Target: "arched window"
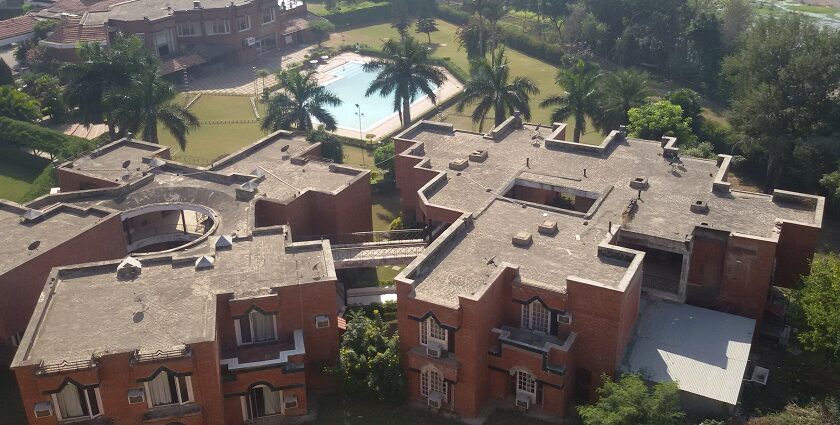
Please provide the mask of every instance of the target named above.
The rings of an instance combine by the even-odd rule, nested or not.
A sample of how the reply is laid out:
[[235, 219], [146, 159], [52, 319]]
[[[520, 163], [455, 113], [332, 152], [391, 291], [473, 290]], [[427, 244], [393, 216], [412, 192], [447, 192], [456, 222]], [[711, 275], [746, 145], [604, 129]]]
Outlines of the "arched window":
[[540, 300], [535, 300], [530, 303], [522, 305], [522, 315], [521, 324], [522, 328], [529, 329], [546, 334], [550, 332], [550, 323], [551, 313]]
[[243, 345], [261, 342], [277, 340], [277, 330], [275, 316], [274, 314], [264, 313], [258, 310], [253, 309], [246, 315], [236, 320], [236, 328], [239, 345]]
[[420, 343], [425, 346], [431, 343], [439, 345], [445, 349], [448, 343], [447, 334], [447, 330], [440, 326], [440, 324], [432, 317], [430, 317], [425, 320], [420, 322]]
[[149, 406], [151, 407], [174, 404], [185, 404], [193, 400], [190, 376], [178, 376], [166, 370], [161, 370], [152, 380], [144, 383]]
[[98, 388], [83, 388], [73, 382], [68, 381], [60, 391], [52, 395], [54, 404], [57, 408], [59, 420], [82, 418], [93, 418], [101, 415], [101, 402]]
[[437, 393], [441, 395], [443, 399], [447, 399], [448, 393], [448, 385], [445, 381], [442, 373], [437, 369], [432, 366], [426, 366], [421, 372], [421, 395], [428, 397], [434, 393]]
[[247, 395], [243, 397], [243, 401], [245, 412], [247, 419], [251, 420], [263, 417], [283, 414], [283, 404], [282, 391], [274, 391], [269, 387], [265, 385], [257, 385], [248, 390]]

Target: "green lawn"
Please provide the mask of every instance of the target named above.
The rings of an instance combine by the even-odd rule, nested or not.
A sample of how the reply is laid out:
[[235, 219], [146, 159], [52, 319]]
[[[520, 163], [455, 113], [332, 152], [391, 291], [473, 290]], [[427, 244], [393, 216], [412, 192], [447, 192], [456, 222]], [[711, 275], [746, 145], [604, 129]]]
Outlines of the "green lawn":
[[[508, 48], [507, 55], [514, 75], [528, 77], [535, 81], [542, 92], [531, 100], [531, 121], [550, 125], [551, 109], [539, 109], [538, 104], [543, 98], [560, 92], [560, 88], [555, 85], [554, 80], [558, 69], [554, 66]], [[332, 47], [338, 47], [343, 44], [365, 44], [377, 49], [385, 39], [398, 37], [396, 30], [386, 23], [335, 33], [325, 45]], [[466, 52], [460, 49], [455, 35], [457, 27], [444, 21], [438, 20], [439, 32], [432, 33], [432, 57], [449, 58], [456, 64], [466, 70], [470, 69]], [[443, 111], [444, 121], [453, 123], [460, 129], [478, 130], [478, 126], [473, 124], [468, 116], [472, 111], [468, 110], [463, 114], [457, 113], [454, 106]], [[585, 143], [600, 143], [604, 137], [591, 129], [590, 125], [589, 131], [581, 140]], [[574, 125], [574, 120], [568, 120], [567, 139], [572, 136]], [[493, 123], [488, 121], [483, 130], [488, 132]], [[417, 39], [425, 41], [425, 34], [420, 34]]]
[[248, 96], [234, 96], [212, 95], [204, 94], [190, 106], [189, 110], [198, 116], [201, 121], [249, 120], [254, 120], [256, 119]]
[[5, 199], [17, 202], [20, 202], [37, 176], [49, 165], [49, 160], [22, 152], [14, 148], [5, 148], [0, 148], [0, 199]]

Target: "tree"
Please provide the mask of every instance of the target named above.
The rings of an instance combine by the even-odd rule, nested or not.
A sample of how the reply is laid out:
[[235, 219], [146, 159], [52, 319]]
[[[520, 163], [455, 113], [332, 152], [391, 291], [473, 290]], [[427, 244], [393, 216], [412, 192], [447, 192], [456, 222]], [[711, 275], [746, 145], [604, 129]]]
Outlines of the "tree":
[[268, 90], [265, 84], [265, 79], [271, 74], [269, 70], [261, 68], [256, 71], [256, 76], [260, 78], [262, 83], [262, 100], [268, 100]]
[[7, 117], [16, 120], [34, 123], [42, 118], [41, 106], [37, 100], [11, 86], [0, 86], [0, 116]]
[[374, 154], [374, 161], [376, 166], [384, 171], [387, 178], [393, 178], [395, 158], [395, 148], [393, 140], [389, 140], [388, 142], [384, 143], [375, 149]]
[[408, 37], [408, 29], [410, 25], [409, 0], [391, 0], [391, 15], [392, 22], [391, 26], [397, 30], [402, 40]]
[[692, 119], [692, 131], [698, 134], [702, 122], [702, 118], [701, 114], [702, 110], [702, 103], [699, 95], [696, 91], [686, 88], [668, 92], [667, 98], [672, 104], [680, 106], [682, 110], [683, 117]]
[[675, 136], [681, 144], [693, 144], [696, 140], [691, 130], [692, 120], [683, 116], [682, 108], [664, 100], [648, 104], [641, 107], [631, 108], [628, 113], [629, 121], [628, 130], [631, 136], [651, 140], [658, 140], [665, 135]]
[[410, 105], [422, 91], [435, 105], [437, 100], [435, 88], [443, 84], [446, 78], [442, 71], [429, 63], [428, 52], [413, 37], [406, 37], [401, 40], [389, 40], [384, 43], [382, 50], [384, 57], [364, 64], [365, 71], [378, 71], [378, 74], [366, 91], [366, 97], [378, 92], [382, 96], [393, 96], [394, 110], [401, 110], [401, 118], [403, 127], [407, 127], [411, 122]]
[[510, 115], [515, 111], [519, 110], [525, 119], [530, 119], [531, 113], [529, 104], [530, 96], [538, 94], [539, 90], [536, 83], [526, 77], [518, 76], [511, 79], [509, 62], [506, 57], [504, 48], [500, 48], [491, 53], [491, 58], [480, 58], [473, 61], [471, 65], [472, 79], [465, 84], [463, 95], [456, 106], [457, 112], [462, 112], [469, 105], [477, 104], [472, 114], [472, 120], [482, 128], [484, 118], [492, 110], [494, 114], [494, 125], [499, 125]]
[[326, 130], [333, 131], [337, 129], [335, 117], [325, 108], [329, 106], [338, 106], [343, 103], [336, 95], [323, 86], [319, 85], [314, 71], [301, 72], [293, 71], [280, 71], [277, 76], [281, 91], [270, 98], [267, 111], [261, 125], [261, 129], [272, 131], [295, 128], [302, 131], [307, 131], [313, 128], [313, 118], [324, 125]]
[[485, 0], [466, 0], [463, 4], [464, 8], [474, 14], [477, 18], [476, 23], [477, 24], [476, 29], [478, 52], [478, 56], [484, 56], [485, 52], [485, 43], [484, 34], [485, 30], [484, 23]]
[[556, 122], [562, 122], [571, 116], [575, 118], [574, 143], [579, 143], [581, 135], [586, 130], [586, 118], [597, 118], [600, 114], [600, 106], [598, 100], [597, 85], [602, 75], [596, 67], [580, 59], [573, 67], [559, 70], [556, 79], [556, 84], [560, 87], [565, 89], [566, 93], [562, 95], [554, 95], [543, 100], [540, 104], [540, 108], [555, 107], [551, 119]]
[[68, 109], [63, 96], [63, 90], [59, 80], [56, 76], [48, 74], [26, 73], [23, 78], [24, 82], [23, 91], [38, 100], [42, 107], [44, 115], [49, 115], [52, 122], [64, 122], [68, 113]]
[[578, 411], [582, 418], [585, 425], [675, 425], [680, 424], [685, 415], [679, 408], [679, 390], [676, 382], [666, 382], [654, 384], [652, 393], [639, 375], [629, 374], [622, 376], [618, 382], [613, 382], [608, 376], [603, 376], [604, 384], [598, 389], [599, 399], [594, 405], [578, 407]]
[[721, 33], [722, 39], [727, 43], [729, 47], [732, 47], [749, 26], [752, 16], [752, 7], [748, 0], [729, 0], [725, 3], [723, 12]]
[[840, 258], [837, 254], [817, 255], [812, 262], [810, 274], [803, 277], [803, 286], [795, 298], [796, 304], [802, 312], [807, 328], [799, 334], [799, 340], [806, 349], [823, 353], [836, 360], [840, 360]]
[[319, 19], [313, 21], [310, 25], [310, 29], [317, 38], [318, 42], [318, 47], [321, 47], [323, 41], [325, 37], [335, 30], [335, 25], [328, 20], [324, 19]]
[[774, 188], [779, 174], [789, 166], [794, 148], [799, 140], [819, 135], [827, 136], [840, 129], [840, 103], [835, 95], [840, 75], [840, 33], [820, 27], [796, 14], [785, 14], [771, 19], [759, 19], [744, 36], [742, 49], [724, 61], [724, 73], [734, 90], [731, 106], [730, 121], [734, 128], [744, 134], [746, 141], [760, 149], [766, 158], [766, 174], [764, 189], [767, 194]]
[[498, 46], [498, 22], [507, 15], [509, 11], [504, 0], [483, 0], [483, 15], [490, 24], [491, 48], [494, 52]]
[[437, 24], [434, 18], [425, 17], [427, 18], [418, 18], [416, 22], [415, 29], [416, 33], [425, 33], [428, 38], [428, 44], [432, 44], [431, 43], [430, 33], [438, 31]]
[[156, 68], [146, 67], [141, 74], [136, 76], [127, 86], [108, 93], [106, 97], [106, 103], [114, 106], [114, 118], [120, 128], [126, 131], [139, 132], [143, 139], [151, 143], [159, 143], [158, 130], [158, 123], [162, 124], [177, 141], [182, 151], [186, 150], [186, 136], [192, 130], [198, 128], [200, 124], [198, 118], [191, 112], [184, 107], [175, 102], [176, 93], [171, 84], [158, 75]]
[[334, 134], [327, 132], [324, 125], [319, 125], [317, 129], [311, 130], [307, 135], [306, 140], [312, 143], [321, 143], [321, 156], [339, 164], [343, 163], [343, 146], [341, 142]]
[[14, 85], [14, 79], [13, 74], [11, 69], [5, 61], [0, 57], [0, 86], [5, 85]]
[[399, 338], [397, 334], [390, 331], [376, 309], [371, 317], [367, 317], [361, 311], [350, 312], [347, 328], [341, 340], [338, 371], [344, 385], [344, 389], [347, 394], [356, 397], [368, 397], [380, 400], [401, 401], [405, 395], [405, 381], [400, 363]]
[[596, 120], [604, 133], [608, 133], [613, 130], [617, 130], [620, 125], [628, 124], [628, 111], [632, 108], [642, 106], [651, 94], [648, 77], [646, 73], [628, 69], [623, 69], [603, 76], [599, 89], [600, 97], [600, 117]]

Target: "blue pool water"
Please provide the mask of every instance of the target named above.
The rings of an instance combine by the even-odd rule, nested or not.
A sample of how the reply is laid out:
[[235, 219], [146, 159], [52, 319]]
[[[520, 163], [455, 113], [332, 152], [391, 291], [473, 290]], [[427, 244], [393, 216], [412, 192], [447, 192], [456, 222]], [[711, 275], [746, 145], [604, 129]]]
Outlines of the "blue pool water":
[[[324, 86], [343, 100], [343, 104], [337, 107], [327, 107], [328, 111], [335, 117], [338, 127], [342, 127], [347, 129], [358, 130], [360, 126], [355, 103], [359, 104], [362, 112], [361, 125], [362, 131], [368, 131], [388, 118], [398, 115], [393, 109], [393, 101], [391, 97], [383, 97], [377, 94], [366, 97], [365, 93], [370, 84], [375, 79], [378, 72], [365, 72], [362, 63], [352, 62], [334, 68], [326, 73], [338, 77]], [[425, 95], [415, 98], [415, 103], [425, 99]]]

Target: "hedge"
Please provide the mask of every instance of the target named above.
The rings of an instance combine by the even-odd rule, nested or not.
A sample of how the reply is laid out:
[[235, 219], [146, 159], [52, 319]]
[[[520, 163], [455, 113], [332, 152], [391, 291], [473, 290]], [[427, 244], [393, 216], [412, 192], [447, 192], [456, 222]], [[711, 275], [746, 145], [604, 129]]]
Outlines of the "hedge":
[[321, 16], [327, 19], [337, 26], [365, 25], [384, 21], [390, 19], [391, 15], [391, 8], [390, 3], [375, 3], [370, 6], [344, 12], [328, 13]]
[[52, 187], [58, 186], [58, 182], [54, 172], [53, 166], [46, 166], [40, 174], [38, 175], [22, 198], [21, 203], [25, 203], [47, 194], [49, 194]]
[[[497, 27], [500, 35], [500, 39], [509, 47], [526, 54], [553, 64], [560, 64], [564, 53], [562, 49], [559, 45], [551, 43], [547, 43], [527, 34], [518, 26], [502, 22], [500, 22]], [[439, 18], [456, 25], [464, 25], [468, 24], [471, 14], [446, 5], [439, 5], [437, 12]]]
[[6, 117], [0, 117], [0, 143], [9, 144], [28, 147], [37, 151], [46, 152], [59, 159], [70, 158], [91, 150], [96, 147], [96, 143], [76, 136], [71, 136], [33, 124], [10, 119]]

